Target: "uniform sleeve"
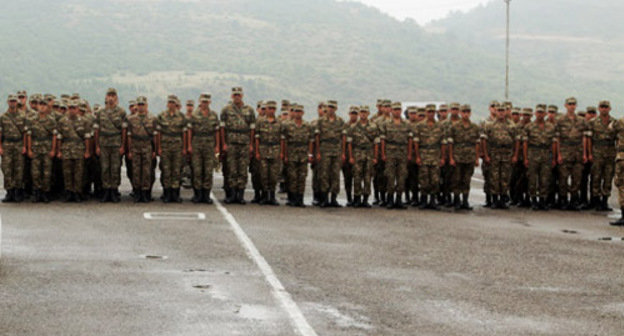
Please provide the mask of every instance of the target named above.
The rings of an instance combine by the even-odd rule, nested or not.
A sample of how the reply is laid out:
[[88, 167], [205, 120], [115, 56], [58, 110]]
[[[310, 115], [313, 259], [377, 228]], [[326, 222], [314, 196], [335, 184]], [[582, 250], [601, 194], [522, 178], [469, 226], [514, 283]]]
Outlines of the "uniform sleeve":
[[594, 123], [592, 122], [585, 123], [585, 125], [584, 129], [585, 129], [584, 135], [587, 137], [592, 138], [594, 134], [595, 129], [594, 128]]
[[100, 118], [101, 112], [97, 112], [95, 115], [93, 126], [94, 131], [95, 130], [99, 129], [100, 125]]
[[225, 127], [225, 123], [227, 122], [227, 107], [223, 108], [220, 114], [220, 124], [219, 122], [220, 127]]
[[416, 143], [420, 143], [421, 139], [420, 138], [420, 132], [421, 134], [420, 128], [422, 128], [418, 125], [417, 124], [413, 133], [413, 141]]
[[452, 126], [448, 129], [446, 137], [448, 145], [449, 144], [454, 144], [455, 142], [456, 131], [455, 127]]

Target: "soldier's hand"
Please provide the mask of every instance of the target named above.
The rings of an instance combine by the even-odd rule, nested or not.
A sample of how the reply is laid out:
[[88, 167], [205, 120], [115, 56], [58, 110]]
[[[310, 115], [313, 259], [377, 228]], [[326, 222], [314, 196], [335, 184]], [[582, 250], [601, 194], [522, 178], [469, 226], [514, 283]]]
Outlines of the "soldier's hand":
[[308, 164], [309, 162], [312, 166], [314, 163], [314, 158], [311, 154], [309, 157], [308, 155]]
[[355, 159], [354, 158], [350, 158], [349, 161], [349, 163], [353, 165], [355, 163]]
[[407, 157], [407, 161], [409, 162], [412, 161], [412, 156], [410, 153]]
[[219, 155], [220, 153], [220, 149], [217, 145], [214, 149], [215, 155]]
[[100, 156], [101, 155], [101, 151], [99, 146], [96, 146], [95, 152], [96, 156]]
[[346, 157], [343, 153], [341, 156], [341, 159], [343, 165], [344, 165], [346, 161]]
[[416, 160], [416, 164], [419, 166], [423, 165], [422, 164], [422, 159], [419, 157], [417, 157]]
[[454, 159], [450, 159], [449, 164], [454, 167], [455, 165], [456, 167], [456, 163]]
[[475, 162], [475, 167], [479, 167], [479, 159], [476, 159]]
[[226, 153], [228, 149], [228, 148], [227, 144], [224, 143], [222, 147], [223, 147], [222, 149], [223, 153]]
[[557, 159], [557, 163], [559, 164], [563, 164], [563, 160], [561, 155], [559, 155]]
[[125, 153], [125, 149], [122, 145], [122, 147], [120, 147], [119, 152], [119, 153], [122, 157]]
[[490, 156], [485, 156], [485, 162], [489, 164], [491, 161], [491, 160]]
[[445, 160], [444, 159], [440, 159], [440, 165], [439, 163], [440, 167], [443, 167], [445, 164]]
[[34, 156], [34, 152], [33, 154], [32, 150], [29, 150], [27, 156], [28, 154], [28, 156], [31, 160]]
[[62, 153], [60, 152], [58, 152], [57, 157], [58, 159], [62, 159]]
[[4, 154], [2, 153], [4, 153], [2, 148], [0, 148], [0, 156]]
[[316, 156], [316, 161], [317, 163], [321, 161], [321, 155], [319, 152]]
[[382, 154], [381, 158], [384, 163], [386, 160], [387, 159], [385, 154]]
[[156, 152], [152, 152], [152, 159], [155, 159], [156, 157]]
[[593, 155], [590, 154], [587, 158], [587, 162], [584, 163], [590, 162], [593, 162]]
[[158, 151], [158, 156], [162, 156], [162, 149], [159, 148]]
[[527, 169], [529, 166], [529, 161], [530, 160], [526, 159], [524, 161], [524, 165]]
[[249, 148], [249, 152], [252, 153], [253, 153], [254, 150], [253, 145], [250, 144]]
[[91, 155], [90, 154], [89, 152], [85, 152], [84, 154], [84, 158], [87, 159], [89, 159]]
[[192, 147], [193, 146], [189, 146], [187, 150], [187, 153], [190, 155], [192, 155], [192, 150], [193, 152]]
[[554, 169], [557, 165], [557, 162], [554, 158], [552, 161], [552, 166]]
[[182, 149], [182, 156], [186, 157], [187, 155], [187, 150], [186, 149]]
[[256, 160], [260, 161], [261, 157], [259, 153], [258, 152], [255, 156]]
[[48, 155], [49, 155], [50, 158], [54, 158], [56, 153], [54, 151], [50, 151]]
[[378, 161], [375, 157], [372, 161], [375, 166], [378, 162]]
[[518, 157], [514, 155], [513, 157], [512, 155], [512, 163], [515, 163], [513, 164], [517, 163], [518, 159]]
[[132, 152], [128, 152], [127, 157], [129, 160], [132, 160], [133, 157]]
[[25, 146], [23, 147], [22, 148], [22, 155], [27, 154], [27, 151]]

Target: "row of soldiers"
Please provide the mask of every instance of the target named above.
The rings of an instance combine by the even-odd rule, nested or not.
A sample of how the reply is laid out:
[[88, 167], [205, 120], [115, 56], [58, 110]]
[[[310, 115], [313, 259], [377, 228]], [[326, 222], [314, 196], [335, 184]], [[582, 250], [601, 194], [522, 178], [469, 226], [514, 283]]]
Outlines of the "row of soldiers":
[[[479, 125], [471, 122], [471, 106], [457, 103], [442, 106], [408, 107], [404, 112], [401, 104], [384, 99], [378, 100], [376, 114], [371, 118], [368, 106], [350, 106], [347, 122], [336, 115], [337, 102], [332, 100], [318, 104], [318, 118], [309, 123], [303, 120], [303, 106], [282, 101], [282, 116], [276, 116], [277, 103], [273, 101], [259, 102], [255, 111], [243, 102], [242, 87], [232, 88], [232, 100], [218, 115], [210, 109], [211, 95], [201, 94], [198, 109], [182, 114], [180, 100], [174, 95], [168, 97], [167, 109], [154, 118], [148, 112], [147, 99], [141, 96], [132, 104], [129, 117], [119, 105], [116, 89], [108, 89], [104, 107], [95, 106], [94, 111], [77, 95], [56, 100], [52, 95], [30, 97], [30, 106], [25, 104], [25, 91], [8, 97], [9, 109], [0, 119], [2, 165], [8, 202], [22, 200], [25, 192], [22, 168], [30, 168], [34, 201], [48, 201], [55, 163], [60, 163], [67, 201], [80, 201], [93, 183], [103, 202], [118, 202], [121, 160], [125, 156], [136, 202], [149, 202], [155, 178], [156, 156], [160, 157], [161, 180], [164, 202], [180, 202], [181, 168], [189, 157], [194, 193], [193, 202], [209, 202], [214, 171], [222, 160], [225, 180], [226, 203], [245, 203], [244, 194], [249, 168], [255, 193], [253, 202], [276, 205], [275, 189], [281, 175], [287, 184], [289, 205], [302, 206], [308, 164], [312, 164], [314, 205], [338, 207], [340, 172], [343, 172], [348, 205], [370, 208], [371, 181], [375, 189], [375, 203], [390, 208], [405, 209], [406, 203], [435, 210], [441, 205], [453, 206], [457, 209], [471, 209], [468, 200], [472, 175], [482, 159], [487, 206], [506, 209], [509, 203], [540, 209], [556, 206], [562, 209], [578, 210], [583, 207], [606, 210], [616, 163], [616, 143], [619, 123], [609, 115], [610, 102], [599, 102], [600, 115], [590, 106], [583, 116], [576, 112], [576, 99], [568, 98], [565, 103], [566, 113], [558, 117], [555, 106], [538, 105], [535, 109], [514, 109], [509, 102], [490, 104], [490, 116]], [[584, 176], [591, 176], [591, 198], [586, 202], [580, 191]]]

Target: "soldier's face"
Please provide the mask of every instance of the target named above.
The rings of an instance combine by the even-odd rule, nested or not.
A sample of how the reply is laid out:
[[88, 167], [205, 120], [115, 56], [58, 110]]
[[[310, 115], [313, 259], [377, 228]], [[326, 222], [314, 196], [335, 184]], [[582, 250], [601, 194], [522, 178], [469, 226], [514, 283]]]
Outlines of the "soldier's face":
[[369, 111], [361, 111], [359, 115], [360, 120], [366, 121], [367, 120], [368, 120], [369, 115]]
[[26, 96], [21, 96], [18, 98], [20, 103], [24, 106], [26, 106], [26, 102], [27, 98]]
[[426, 112], [426, 116], [427, 120], [432, 121], [434, 121], [435, 117], [435, 111], [431, 110], [430, 110]]
[[518, 114], [512, 114], [511, 118], [514, 122], [518, 122], [520, 118], [520, 115]]
[[353, 122], [357, 121], [358, 115], [358, 113], [350, 113], [349, 118], [350, 116], [350, 121]]
[[71, 107], [70, 106], [69, 111], [70, 116], [76, 116], [78, 113], [78, 108], [76, 107]]
[[469, 120], [471, 115], [471, 111], [469, 110], [463, 110], [461, 113], [461, 117], [465, 120]]
[[242, 103], [243, 95], [241, 94], [233, 94], [232, 96], [232, 100], [235, 104], [239, 104]]
[[601, 117], [602, 116], [607, 116], [611, 110], [611, 108], [607, 105], [601, 105], [599, 108]]
[[18, 102], [14, 100], [10, 100], [12, 101], [8, 101], [8, 104], [11, 109], [13, 109], [17, 108], [17, 106]]
[[39, 104], [39, 108], [38, 111], [42, 113], [47, 113], [48, 109], [48, 105], [46, 104]]
[[545, 112], [541, 111], [537, 111], [535, 114], [536, 120], [541, 122], [544, 121], [545, 117]]
[[168, 109], [171, 110], [175, 110], [177, 108], [177, 104], [175, 102], [171, 101], [169, 101], [167, 105]]
[[275, 116], [276, 108], [274, 107], [269, 107], [266, 112], [267, 116], [275, 117], [273, 116]]
[[421, 121], [425, 119], [426, 117], [426, 115], [420, 114], [418, 114], [416, 118], [417, 121]]
[[413, 113], [409, 113], [408, 116], [409, 116], [409, 120], [412, 121], [416, 121], [418, 117], [417, 114]]
[[576, 103], [566, 103], [565, 106], [568, 112], [570, 113], [574, 113], [576, 109]]
[[141, 114], [145, 114], [147, 111], [147, 104], [138, 104], [137, 107], [137, 112]]
[[531, 121], [531, 117], [533, 116], [530, 115], [523, 115], [523, 121], [527, 123]]
[[105, 100], [106, 104], [107, 104], [110, 106], [115, 106], [117, 103], [118, 99], [116, 94], [107, 94]]
[[457, 117], [459, 113], [459, 109], [457, 109], [453, 108], [452, 110], [451, 108], [451, 114], [453, 117]]
[[448, 115], [448, 111], [446, 110], [441, 110], [440, 109], [439, 114], [440, 119], [446, 119]]
[[323, 106], [319, 106], [317, 109], [317, 113], [319, 117], [322, 117], [325, 113], [325, 107]]
[[396, 118], [400, 118], [402, 113], [402, 110], [400, 109], [393, 109], [392, 112], [393, 117]]
[[506, 118], [506, 110], [498, 110], [497, 113], [497, 117], [500, 121], [501, 120]]
[[588, 121], [595, 117], [596, 115], [596, 113], [590, 113], [588, 112], [585, 117], [586, 120]]
[[327, 107], [326, 112], [331, 115], [335, 114], [336, 108], [332, 106], [328, 106], [330, 107]]
[[187, 105], [186, 107], [187, 113], [192, 113], [194, 108], [194, 106], [192, 105]]

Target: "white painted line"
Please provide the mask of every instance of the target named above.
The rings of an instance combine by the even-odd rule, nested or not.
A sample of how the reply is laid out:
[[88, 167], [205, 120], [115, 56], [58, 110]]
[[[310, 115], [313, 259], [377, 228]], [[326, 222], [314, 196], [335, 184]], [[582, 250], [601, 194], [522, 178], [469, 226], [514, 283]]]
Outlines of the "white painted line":
[[191, 221], [200, 220], [205, 220], [207, 216], [203, 213], [198, 213], [190, 212], [192, 213], [184, 212], [145, 212], [143, 215], [144, 219], [151, 220], [193, 220]]
[[272, 293], [281, 304], [289, 316], [293, 326], [300, 336], [317, 336], [317, 334], [308, 322], [297, 305], [277, 277], [271, 267], [260, 253], [251, 240], [238, 223], [230, 212], [212, 195], [216, 207], [230, 225], [236, 236], [243, 246], [247, 254], [259, 268], [272, 289]]

